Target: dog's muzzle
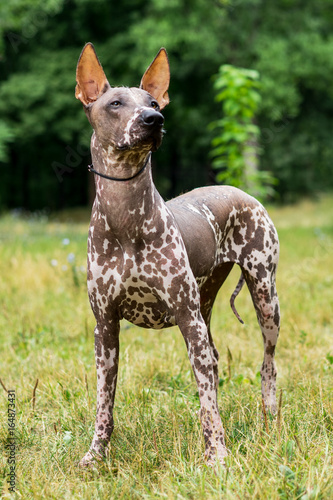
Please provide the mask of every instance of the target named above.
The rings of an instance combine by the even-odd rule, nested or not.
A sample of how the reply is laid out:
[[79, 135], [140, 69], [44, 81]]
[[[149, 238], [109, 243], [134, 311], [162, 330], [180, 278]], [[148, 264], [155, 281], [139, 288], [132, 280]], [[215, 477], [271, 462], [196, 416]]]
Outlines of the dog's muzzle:
[[151, 144], [151, 150], [156, 151], [159, 147], [162, 141], [163, 133], [163, 129], [164, 119], [163, 115], [159, 112], [155, 110], [151, 109], [145, 109], [140, 115], [138, 122], [143, 131], [146, 130], [142, 137], [146, 136], [146, 138]]
[[156, 151], [160, 145], [162, 141], [164, 131], [163, 130], [164, 118], [161, 113], [153, 109], [144, 109], [132, 124], [128, 132], [124, 137], [124, 140], [117, 143], [117, 150], [129, 150], [140, 147], [141, 150], [144, 145], [148, 145], [150, 150]]

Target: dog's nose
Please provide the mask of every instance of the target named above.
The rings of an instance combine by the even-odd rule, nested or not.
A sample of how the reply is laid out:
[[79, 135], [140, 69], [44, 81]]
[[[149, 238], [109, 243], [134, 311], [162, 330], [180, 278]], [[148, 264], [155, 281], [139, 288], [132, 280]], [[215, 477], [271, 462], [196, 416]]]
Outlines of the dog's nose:
[[164, 123], [164, 118], [162, 114], [157, 111], [153, 110], [144, 110], [141, 114], [141, 119], [145, 125], [150, 127], [157, 126], [161, 127]]

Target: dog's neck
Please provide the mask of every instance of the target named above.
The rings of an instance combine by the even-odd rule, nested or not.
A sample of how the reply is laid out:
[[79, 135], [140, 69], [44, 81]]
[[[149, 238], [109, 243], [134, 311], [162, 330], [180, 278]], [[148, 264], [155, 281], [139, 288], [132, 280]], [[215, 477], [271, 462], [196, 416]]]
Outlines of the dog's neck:
[[102, 174], [116, 177], [120, 179], [123, 178], [127, 178], [133, 176], [141, 169], [149, 154], [149, 150], [122, 150], [113, 145], [103, 146], [99, 141], [95, 133], [93, 133], [91, 141], [91, 151], [94, 168]]
[[161, 199], [154, 185], [151, 170], [151, 160], [148, 156], [150, 151], [137, 152], [129, 151], [120, 151], [112, 146], [104, 147], [99, 143], [97, 137], [93, 133], [91, 147], [93, 165], [95, 170], [102, 174], [123, 179], [135, 175], [147, 161], [147, 166], [141, 173], [131, 180], [125, 181], [110, 180], [94, 174], [95, 179], [96, 195], [95, 206], [101, 216], [105, 217], [109, 227], [115, 236], [120, 237], [124, 234], [124, 228], [126, 228], [126, 234], [137, 238], [145, 220], [152, 219], [157, 204]]

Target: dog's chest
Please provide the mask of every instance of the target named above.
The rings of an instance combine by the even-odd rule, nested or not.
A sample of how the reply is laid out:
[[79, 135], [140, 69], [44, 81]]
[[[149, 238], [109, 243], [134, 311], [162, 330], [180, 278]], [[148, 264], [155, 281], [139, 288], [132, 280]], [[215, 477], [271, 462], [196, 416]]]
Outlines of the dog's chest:
[[177, 228], [169, 218], [167, 213], [161, 213], [158, 224], [146, 224], [140, 237], [116, 237], [112, 232], [111, 228], [102, 230], [100, 225], [91, 225], [88, 243], [88, 287], [89, 295], [94, 312], [106, 317], [116, 308], [119, 315], [136, 325], [151, 328], [163, 328], [176, 325], [175, 314], [177, 303], [181, 303], [185, 293], [190, 293], [191, 287], [196, 286], [194, 277], [191, 270], [182, 238]]

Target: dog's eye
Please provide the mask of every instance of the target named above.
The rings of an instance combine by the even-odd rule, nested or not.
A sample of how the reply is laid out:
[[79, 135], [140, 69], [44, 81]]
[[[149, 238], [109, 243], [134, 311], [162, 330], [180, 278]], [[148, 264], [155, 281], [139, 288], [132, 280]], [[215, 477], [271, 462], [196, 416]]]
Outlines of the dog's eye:
[[112, 101], [110, 104], [111, 107], [116, 108], [120, 106], [121, 104], [122, 103], [118, 100], [114, 100], [116, 101]]
[[159, 105], [158, 105], [157, 101], [152, 101], [151, 103], [151, 107], [153, 107], [155, 109], [159, 109]]

